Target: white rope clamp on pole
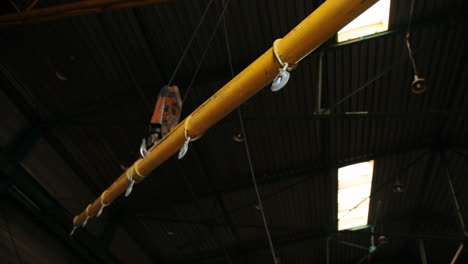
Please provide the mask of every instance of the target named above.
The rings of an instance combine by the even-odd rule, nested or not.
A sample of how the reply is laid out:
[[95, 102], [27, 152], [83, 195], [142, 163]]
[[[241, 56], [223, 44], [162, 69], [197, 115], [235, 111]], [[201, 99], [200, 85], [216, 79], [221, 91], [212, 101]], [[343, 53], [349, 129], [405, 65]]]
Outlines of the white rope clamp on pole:
[[134, 169], [129, 169], [129, 171], [127, 173], [127, 179], [130, 183], [130, 184], [127, 189], [125, 193], [125, 197], [128, 197], [131, 193], [133, 189], [134, 183], [135, 185], [136, 180], [133, 179], [132, 174], [132, 170]]
[[83, 222], [81, 226], [81, 227], [85, 227], [88, 221], [91, 217], [89, 215], [89, 209], [91, 205], [88, 205], [87, 209], [86, 207], [86, 218]]
[[274, 92], [281, 90], [287, 83], [289, 81], [290, 75], [289, 71], [293, 69], [292, 67], [289, 67], [289, 63], [284, 63], [281, 59], [278, 53], [277, 46], [279, 42], [282, 39], [278, 39], [274, 41], [273, 46], [273, 52], [275, 57], [277, 61], [281, 66], [281, 67], [278, 74], [275, 78], [272, 83], [271, 90]]
[[145, 179], [146, 176], [140, 174], [137, 169], [136, 166], [138, 163], [138, 162], [133, 166], [133, 170], [136, 176], [140, 178], [141, 178], [141, 180]]
[[139, 161], [138, 161], [128, 170], [127, 175], [127, 179], [130, 183], [130, 184], [126, 191], [125, 196], [126, 197], [128, 197], [132, 191], [133, 189], [134, 184], [138, 182], [133, 178], [133, 174], [142, 179], [140, 181], [144, 179], [145, 177], [144, 175], [140, 174], [136, 168], [136, 164], [137, 165]]
[[107, 191], [105, 191], [101, 196], [101, 207], [96, 216], [96, 217], [100, 217], [101, 213], [102, 214], [104, 207], [108, 206], [109, 204], [104, 203], [104, 197]]
[[188, 152], [189, 144], [192, 141], [196, 140], [197, 138], [192, 139], [188, 133], [187, 125], [191, 117], [192, 116], [189, 116], [184, 123], [184, 133], [185, 141], [178, 154], [178, 158], [179, 160], [183, 158], [186, 154]]

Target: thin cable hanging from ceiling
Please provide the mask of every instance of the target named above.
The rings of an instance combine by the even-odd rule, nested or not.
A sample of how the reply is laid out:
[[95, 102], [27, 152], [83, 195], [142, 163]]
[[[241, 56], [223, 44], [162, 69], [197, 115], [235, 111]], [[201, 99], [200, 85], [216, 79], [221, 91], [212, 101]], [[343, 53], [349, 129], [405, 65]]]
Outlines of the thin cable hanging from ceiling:
[[[158, 94], [149, 129], [149, 135], [143, 138], [139, 151], [142, 158], [145, 158], [150, 148], [174, 127], [179, 120], [182, 106], [182, 104], [185, 100], [186, 96], [182, 99], [180, 97], [178, 86], [172, 84], [178, 72], [181, 65], [184, 60], [204, 21], [214, 0], [210, 0], [206, 6], [202, 15], [192, 35], [176, 65], [169, 80], [167, 85], [162, 88]], [[135, 182], [129, 179], [131, 184], [127, 190], [126, 195], [127, 196], [131, 193]], [[184, 156], [188, 148], [188, 141], [182, 149], [180, 156]], [[170, 122], [163, 122], [163, 119], [167, 120], [173, 120]]]
[[257, 184], [250, 152], [248, 144], [248, 141], [242, 116], [240, 106], [237, 110], [238, 115], [241, 127], [242, 134], [244, 135], [244, 144], [247, 157], [249, 165], [250, 172], [258, 203], [257, 208], [260, 212], [262, 217], [263, 223], [268, 240], [272, 255], [275, 264], [279, 264], [271, 236], [266, 217], [262, 201]]
[[[245, 149], [249, 165], [250, 174], [251, 176], [258, 204], [256, 208], [260, 211], [263, 223], [269, 244], [273, 260], [275, 264], [279, 263], [275, 250], [265, 213], [260, 193], [258, 187], [256, 179], [251, 156], [244, 124], [240, 107], [238, 107], [237, 110], [241, 128], [241, 132], [243, 136]], [[225, 40], [228, 59], [230, 69], [231, 77], [234, 77], [234, 71], [232, 62], [232, 58], [230, 50], [229, 41], [227, 30], [227, 27], [225, 21], [223, 23]]]
[[[229, 4], [230, 0], [228, 0], [224, 5], [220, 15], [217, 21], [211, 36], [206, 45], [198, 64], [193, 74], [189, 84], [185, 93], [183, 97], [182, 101], [185, 102], [194, 84], [196, 78], [201, 67], [202, 63], [203, 63], [209, 48], [215, 36], [220, 25], [223, 20], [225, 12], [226, 11]], [[178, 155], [178, 159], [182, 159], [186, 154], [188, 152], [189, 144], [192, 141], [197, 140], [192, 138], [186, 133], [185, 136], [185, 142], [179, 151]], [[184, 131], [187, 132], [187, 129]], [[185, 126], [187, 123], [186, 121]]]
[[[192, 198], [195, 202], [195, 204], [199, 213], [202, 214], [203, 211], [201, 206], [200, 201], [193, 188], [193, 186], [187, 177], [185, 173], [182, 173], [184, 182], [192, 197]], [[230, 264], [232, 264], [232, 261], [230, 256], [225, 246], [217, 239], [213, 230], [214, 229], [208, 228], [209, 235], [213, 238], [214, 242], [220, 246], [223, 252], [225, 260]], [[214, 219], [216, 223], [224, 226], [219, 220], [219, 216], [215, 213], [214, 218]]]
[[[150, 148], [158, 141], [166, 135], [179, 121], [183, 102], [185, 102], [187, 91], [185, 94], [184, 99], [180, 98], [178, 86], [172, 84], [184, 60], [204, 21], [214, 0], [210, 0], [206, 6], [204, 11], [192, 35], [176, 65], [167, 85], [160, 90], [153, 114], [149, 129], [149, 137], [143, 138], [139, 151], [142, 158], [145, 158]], [[179, 160], [185, 155], [188, 150], [188, 143], [194, 140], [188, 139], [179, 152]], [[127, 190], [126, 195], [127, 197], [131, 192], [135, 181], [128, 180], [132, 183]], [[173, 121], [176, 120], [175, 122], [163, 122], [164, 119]], [[205, 52], [199, 64], [201, 65], [206, 51]], [[192, 83], [197, 72], [193, 75], [191, 83]], [[207, 45], [208, 47], [211, 42], [211, 38]]]
[[196, 78], [207, 54], [208, 53], [208, 49], [210, 46], [215, 37], [219, 27], [220, 26], [222, 21], [224, 21], [224, 16], [230, 1], [230, 0], [226, 1], [223, 1], [223, 8], [213, 30], [212, 34], [209, 39], [204, 49], [201, 57], [198, 64], [192, 77], [185, 93], [183, 97], [183, 98], [184, 103], [193, 86]]
[[[198, 64], [185, 93], [182, 100], [184, 103], [194, 83], [198, 73], [205, 58], [209, 48], [215, 36], [222, 21], [224, 21], [224, 16], [230, 1], [230, 0], [226, 1], [228, 2], [223, 1], [222, 10], [216, 23], [212, 33], [204, 49], [201, 57]], [[193, 199], [200, 214], [203, 211], [201, 206], [200, 201], [193, 188], [193, 186], [184, 173], [183, 176], [183, 180]], [[225, 259], [228, 263], [232, 263], [231, 258], [225, 246], [217, 239], [213, 230], [209, 229], [210, 236], [212, 237], [216, 244], [220, 245], [222, 249]], [[179, 152], [179, 159], [181, 159], [186, 153], [188, 149], [188, 144], [184, 144], [185, 148]], [[219, 223], [219, 216], [215, 215], [215, 221]], [[175, 71], [174, 73], [169, 83], [172, 82], [175, 75]], [[189, 44], [186, 49], [183, 56], [185, 56], [187, 51], [190, 44]], [[183, 58], [181, 58], [178, 65], [177, 70]], [[193, 42], [194, 37], [193, 35], [190, 42]], [[208, 6], [210, 6], [212, 1], [211, 0]], [[206, 11], [203, 16], [203, 18], [206, 14]], [[199, 27], [197, 26], [197, 32]]]
[[179, 60], [168, 82], [168, 86], [172, 86], [171, 85], [181, 65], [197, 34], [207, 14], [210, 7], [214, 0], [210, 0], [210, 1], [205, 8], [204, 12], [201, 17], [199, 22], [194, 31], [187, 45], [184, 50], [182, 55]]

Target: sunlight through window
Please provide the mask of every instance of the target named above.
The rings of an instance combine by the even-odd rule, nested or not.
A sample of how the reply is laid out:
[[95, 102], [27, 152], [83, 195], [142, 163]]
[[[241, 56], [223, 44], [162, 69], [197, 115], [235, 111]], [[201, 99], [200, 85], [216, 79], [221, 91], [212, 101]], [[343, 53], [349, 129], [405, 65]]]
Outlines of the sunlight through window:
[[367, 224], [369, 207], [369, 199], [372, 182], [374, 160], [370, 161], [351, 165], [344, 167], [338, 169], [338, 230], [343, 230], [363, 226]]
[[388, 30], [389, 17], [390, 7], [390, 0], [380, 0], [365, 12], [351, 22], [339, 31], [337, 36], [338, 38], [338, 42], [341, 42], [349, 40], [354, 39]]

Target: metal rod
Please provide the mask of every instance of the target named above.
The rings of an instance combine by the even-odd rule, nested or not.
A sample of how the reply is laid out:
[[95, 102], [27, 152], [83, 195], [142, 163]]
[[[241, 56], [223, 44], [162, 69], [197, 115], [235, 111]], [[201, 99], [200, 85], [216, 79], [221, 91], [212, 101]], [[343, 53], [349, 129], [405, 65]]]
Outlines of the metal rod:
[[165, 2], [169, 0], [132, 0], [134, 1], [126, 0], [88, 0], [67, 4], [57, 5], [50, 7], [31, 10], [25, 10], [27, 11], [13, 14], [8, 14], [0, 16], [0, 26], [11, 25], [17, 25], [41, 22], [45, 21], [54, 20], [61, 18], [75, 16], [98, 13], [111, 10], [129, 8], [157, 3]]
[[34, 0], [31, 4], [27, 6], [26, 11], [29, 11], [33, 9], [40, 0]]
[[[451, 241], [449, 240], [464, 241], [468, 241], [465, 237], [457, 236], [447, 236], [435, 234], [419, 234], [407, 233], [385, 232], [374, 232], [376, 233], [371, 233], [372, 235], [379, 236], [385, 236], [390, 237], [394, 239], [414, 239], [435, 240], [444, 240]], [[359, 234], [359, 231], [350, 231], [353, 232], [358, 232]]]
[[317, 114], [321, 114], [323, 109], [322, 108], [322, 88], [323, 68], [323, 62], [324, 52], [322, 51], [319, 56], [319, 61], [318, 78], [317, 89], [316, 108], [315, 113]]
[[460, 225], [460, 229], [461, 227], [464, 236], [467, 237], [467, 232], [466, 230], [464, 221], [456, 195], [451, 178], [451, 174], [449, 169], [447, 160], [444, 157], [445, 163], [445, 168], [446, 174], [448, 181], [451, 194], [457, 213], [458, 218]]
[[[199, 138], [211, 127], [254, 95], [271, 82], [279, 73], [280, 65], [276, 59], [271, 48], [262, 55], [206, 101], [162, 139], [149, 150], [146, 158], [138, 160], [113, 183], [109, 188], [80, 214], [74, 218], [74, 226], [81, 226], [85, 219], [95, 216], [101, 207], [101, 202], [109, 204], [126, 191], [132, 182], [137, 182], [141, 181], [164, 162], [176, 153], [184, 144], [187, 136], [193, 139]], [[340, 29], [374, 4], [377, 0], [350, 1], [346, 0], [327, 0], [281, 40], [278, 44], [277, 49], [278, 54], [282, 61], [293, 65], [317, 48]]]
[[369, 262], [370, 256], [370, 254], [368, 254], [364, 255], [361, 259], [358, 260], [357, 264], [361, 264], [362, 263], [367, 259]]
[[453, 258], [451, 262], [451, 264], [455, 264], [464, 246], [463, 242], [462, 244], [461, 242], [460, 245], [458, 248], [456, 253]]
[[418, 239], [418, 243], [419, 251], [421, 259], [421, 263], [423, 264], [427, 264], [427, 259], [425, 250], [424, 241], [423, 239]]
[[13, 0], [9, 0], [10, 4], [14, 7], [17, 12], [18, 13], [22, 12], [21, 11], [14, 1]]
[[335, 241], [341, 244], [356, 248], [362, 249], [366, 251], [369, 251], [369, 248], [364, 246], [349, 242], [340, 240], [337, 240]]

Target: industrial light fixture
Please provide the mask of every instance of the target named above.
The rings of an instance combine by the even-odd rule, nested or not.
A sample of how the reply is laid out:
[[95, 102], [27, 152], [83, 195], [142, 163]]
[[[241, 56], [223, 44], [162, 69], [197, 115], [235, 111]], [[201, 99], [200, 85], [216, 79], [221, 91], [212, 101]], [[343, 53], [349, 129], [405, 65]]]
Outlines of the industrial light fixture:
[[67, 81], [68, 79], [66, 75], [62, 72], [56, 71], [55, 74], [57, 79], [61, 80], [62, 81]]
[[363, 162], [343, 167], [338, 169], [338, 230], [343, 230], [367, 225], [369, 210], [369, 199], [372, 181], [374, 160]]
[[413, 52], [411, 48], [410, 41], [410, 33], [412, 17], [414, 6], [414, 0], [412, 0], [411, 3], [408, 26], [406, 34], [406, 45], [411, 63], [413, 68], [414, 78], [411, 84], [410, 89], [414, 94], [419, 94], [424, 93], [427, 89], [427, 83], [425, 79], [421, 77], [418, 76], [418, 73], [415, 61], [413, 56]]
[[426, 81], [425, 79], [420, 77], [416, 74], [415, 73], [413, 82], [411, 84], [411, 91], [416, 94], [420, 94], [426, 91], [427, 87]]
[[244, 135], [240, 132], [236, 132], [235, 134], [234, 132], [233, 139], [233, 140], [239, 143], [241, 143], [245, 141], [245, 139]]
[[405, 192], [405, 185], [403, 183], [402, 184], [398, 178], [397, 179], [394, 184], [392, 188], [392, 191], [395, 193], [401, 193]]
[[416, 65], [415, 61], [413, 57], [413, 52], [411, 48], [410, 41], [410, 35], [409, 30], [406, 35], [406, 44], [408, 51], [409, 56], [412, 66], [414, 75], [414, 79], [411, 84], [410, 89], [414, 94], [419, 94], [424, 93], [427, 89], [427, 84], [425, 79], [421, 77], [418, 76], [417, 68]]
[[391, 0], [381, 0], [376, 3], [369, 9], [340, 30], [337, 35], [337, 42], [343, 42], [348, 40], [357, 39], [369, 35], [381, 32], [388, 30], [390, 8]]
[[379, 245], [384, 245], [388, 243], [388, 237], [383, 235], [382, 235], [378, 237], [378, 241]]

